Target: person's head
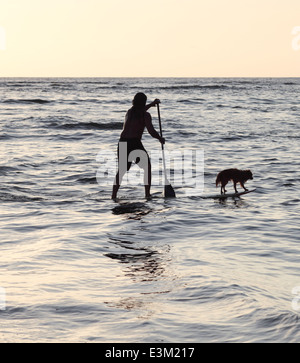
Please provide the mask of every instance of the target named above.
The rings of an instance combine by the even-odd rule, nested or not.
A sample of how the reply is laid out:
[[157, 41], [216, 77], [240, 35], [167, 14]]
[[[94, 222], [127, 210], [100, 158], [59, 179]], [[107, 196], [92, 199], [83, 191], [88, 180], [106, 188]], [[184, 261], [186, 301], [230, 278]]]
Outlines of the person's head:
[[134, 108], [139, 109], [144, 109], [146, 105], [147, 100], [147, 96], [143, 93], [142, 94], [141, 92], [136, 94], [132, 102]]

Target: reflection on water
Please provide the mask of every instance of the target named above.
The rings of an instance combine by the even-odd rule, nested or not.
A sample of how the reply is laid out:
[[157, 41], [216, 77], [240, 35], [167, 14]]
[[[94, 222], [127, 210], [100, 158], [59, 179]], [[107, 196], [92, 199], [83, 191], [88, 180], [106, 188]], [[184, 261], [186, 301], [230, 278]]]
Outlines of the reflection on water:
[[124, 278], [125, 276], [124, 285], [121, 294], [116, 300], [105, 302], [110, 307], [121, 309], [128, 311], [134, 312], [139, 319], [148, 319], [162, 309], [160, 299], [172, 291], [176, 277], [171, 268], [171, 249], [169, 245], [153, 239], [149, 240], [149, 232], [144, 224], [150, 221], [143, 220], [152, 210], [148, 203], [128, 203], [120, 204], [112, 209], [112, 213], [126, 218], [126, 220], [132, 219], [139, 220], [139, 227], [134, 230], [118, 232], [117, 234], [109, 233], [108, 240], [111, 251], [104, 255], [117, 263], [121, 264]]
[[248, 206], [248, 205], [247, 201], [240, 197], [236, 197], [234, 198], [221, 198], [216, 200], [216, 204], [217, 203], [220, 205], [224, 205], [222, 206], [226, 207], [243, 208]]
[[147, 299], [147, 300], [143, 298], [140, 299], [136, 297], [124, 297], [126, 298], [122, 298], [118, 301], [110, 302], [105, 302], [105, 303], [108, 307], [120, 309], [128, 311], [128, 312], [133, 311], [137, 312], [137, 317], [140, 319], [147, 320], [151, 318], [155, 313], [158, 309], [157, 303], [156, 305], [154, 301]]
[[156, 280], [163, 276], [166, 272], [168, 264], [170, 260], [169, 254], [170, 250], [170, 245], [152, 246], [146, 246], [147, 242], [139, 241], [137, 235], [133, 234], [131, 236], [137, 237], [137, 241], [132, 241], [125, 239], [109, 236], [110, 243], [113, 244], [117, 251], [104, 254], [108, 257], [117, 261], [123, 265], [125, 276], [131, 277], [133, 281], [137, 282], [152, 281]]

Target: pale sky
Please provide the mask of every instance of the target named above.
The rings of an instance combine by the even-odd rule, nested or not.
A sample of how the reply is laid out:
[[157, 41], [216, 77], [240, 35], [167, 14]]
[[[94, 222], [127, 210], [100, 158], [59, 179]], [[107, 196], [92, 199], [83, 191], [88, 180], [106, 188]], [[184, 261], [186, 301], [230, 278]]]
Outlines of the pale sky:
[[77, 77], [282, 77], [300, 77], [300, 0], [105, 0], [0, 0], [0, 77]]

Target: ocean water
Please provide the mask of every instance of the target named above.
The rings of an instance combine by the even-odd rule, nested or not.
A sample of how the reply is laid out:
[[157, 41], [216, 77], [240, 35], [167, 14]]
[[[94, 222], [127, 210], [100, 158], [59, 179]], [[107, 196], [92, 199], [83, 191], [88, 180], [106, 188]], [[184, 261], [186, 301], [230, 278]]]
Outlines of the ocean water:
[[[189, 79], [95, 78], [5, 79], [0, 80], [0, 209], [0, 285], [2, 293], [0, 297], [0, 342], [190, 342], [300, 342], [300, 337], [300, 146], [300, 79], [237, 79], [221, 78]], [[177, 199], [165, 199], [160, 196], [163, 186], [153, 185], [154, 198], [146, 201], [142, 184], [121, 186], [117, 202], [110, 199], [113, 180], [111, 173], [114, 163], [109, 163], [107, 173], [99, 174], [102, 165], [99, 156], [115, 153], [125, 114], [135, 93], [146, 92], [149, 101], [160, 97], [162, 121], [167, 151], [204, 150], [204, 193], [190, 193], [194, 189], [171, 179], [177, 195]], [[215, 180], [218, 171], [232, 167], [252, 170], [254, 179], [247, 182], [246, 187], [257, 190], [238, 199], [220, 200], [206, 197], [216, 193]], [[160, 144], [145, 132], [143, 142], [147, 150], [160, 150]], [[154, 126], [158, 129], [157, 110], [151, 108]], [[233, 191], [232, 184], [226, 190]]]

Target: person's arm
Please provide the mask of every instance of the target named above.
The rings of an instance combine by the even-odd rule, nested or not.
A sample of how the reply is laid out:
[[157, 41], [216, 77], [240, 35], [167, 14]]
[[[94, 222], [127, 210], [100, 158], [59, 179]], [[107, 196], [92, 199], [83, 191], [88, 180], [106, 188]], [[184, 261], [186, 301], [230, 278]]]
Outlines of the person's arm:
[[150, 114], [148, 113], [147, 112], [145, 119], [145, 124], [147, 129], [149, 133], [152, 137], [157, 139], [163, 144], [165, 143], [165, 139], [160, 136], [158, 132], [154, 129], [154, 127], [152, 123], [152, 118]]
[[150, 108], [155, 106], [160, 103], [160, 100], [159, 99], [155, 99], [154, 101], [147, 105], [146, 105], [145, 109], [146, 111]]

